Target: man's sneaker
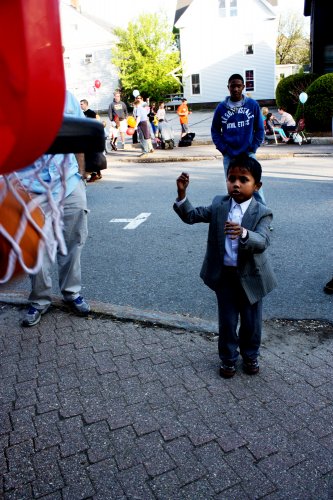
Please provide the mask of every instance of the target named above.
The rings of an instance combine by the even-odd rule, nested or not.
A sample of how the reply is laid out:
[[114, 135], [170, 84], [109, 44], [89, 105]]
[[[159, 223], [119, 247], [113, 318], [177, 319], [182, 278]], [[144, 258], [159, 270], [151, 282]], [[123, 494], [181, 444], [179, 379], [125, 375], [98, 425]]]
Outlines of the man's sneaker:
[[231, 378], [236, 374], [236, 370], [235, 365], [228, 365], [224, 363], [222, 363], [220, 367], [220, 376], [224, 378]]
[[84, 316], [88, 315], [91, 309], [89, 304], [86, 302], [82, 296], [78, 296], [75, 300], [71, 301], [65, 301], [66, 304], [70, 306], [73, 311], [80, 315]]
[[25, 327], [30, 327], [35, 325], [39, 323], [42, 315], [46, 313], [48, 311], [49, 307], [50, 306], [47, 306], [42, 309], [36, 309], [35, 307], [31, 306], [30, 306], [21, 324]]
[[93, 172], [90, 176], [89, 180], [88, 178], [87, 181], [89, 183], [95, 182], [98, 179], [97, 174], [96, 172]]
[[249, 375], [254, 375], [258, 373], [259, 371], [259, 364], [257, 360], [258, 359], [252, 360], [248, 359], [244, 359], [243, 362], [243, 368], [245, 373]]
[[325, 293], [329, 294], [333, 294], [333, 277], [332, 280], [331, 280], [327, 283], [326, 284], [324, 288]]

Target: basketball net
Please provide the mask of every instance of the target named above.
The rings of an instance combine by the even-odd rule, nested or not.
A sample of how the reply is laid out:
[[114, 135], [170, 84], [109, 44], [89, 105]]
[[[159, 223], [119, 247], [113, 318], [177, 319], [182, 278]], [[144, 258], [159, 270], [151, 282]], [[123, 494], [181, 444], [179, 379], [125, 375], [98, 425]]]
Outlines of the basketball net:
[[[45, 182], [42, 177], [42, 172], [52, 160], [53, 156], [43, 156], [37, 167], [33, 170], [22, 173], [16, 172], [0, 176], [0, 249], [1, 253], [0, 272], [0, 284], [6, 283], [13, 277], [22, 272], [34, 274], [41, 269], [44, 251], [46, 251], [51, 261], [55, 261], [57, 250], [64, 255], [68, 254], [63, 234], [63, 209], [66, 190], [66, 177], [65, 173], [68, 166], [68, 155], [64, 155], [64, 160], [58, 166], [58, 177], [61, 181], [60, 191], [56, 196], [52, 193], [56, 182]], [[44, 192], [36, 194], [33, 187], [37, 181]], [[55, 161], [51, 166], [55, 169]]]

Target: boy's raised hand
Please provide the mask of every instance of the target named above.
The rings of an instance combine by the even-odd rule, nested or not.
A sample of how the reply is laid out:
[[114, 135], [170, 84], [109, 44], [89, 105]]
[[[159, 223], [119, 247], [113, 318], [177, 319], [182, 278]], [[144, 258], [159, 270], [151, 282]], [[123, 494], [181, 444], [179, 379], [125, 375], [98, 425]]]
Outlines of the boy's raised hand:
[[186, 190], [189, 184], [189, 174], [184, 172], [177, 178], [177, 183], [178, 197], [178, 201], [179, 201], [185, 198], [186, 194]]

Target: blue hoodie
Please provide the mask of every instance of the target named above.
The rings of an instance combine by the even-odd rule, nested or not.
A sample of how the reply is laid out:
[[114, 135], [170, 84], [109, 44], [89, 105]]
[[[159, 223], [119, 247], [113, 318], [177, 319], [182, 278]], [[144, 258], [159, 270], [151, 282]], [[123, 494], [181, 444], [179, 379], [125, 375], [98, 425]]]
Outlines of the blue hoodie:
[[255, 152], [262, 142], [264, 138], [264, 126], [261, 111], [258, 103], [253, 99], [243, 96], [243, 100], [240, 107], [235, 106], [235, 103], [228, 97], [218, 105], [215, 111], [212, 123], [211, 131], [212, 139], [218, 150], [224, 155], [234, 157], [243, 152]]

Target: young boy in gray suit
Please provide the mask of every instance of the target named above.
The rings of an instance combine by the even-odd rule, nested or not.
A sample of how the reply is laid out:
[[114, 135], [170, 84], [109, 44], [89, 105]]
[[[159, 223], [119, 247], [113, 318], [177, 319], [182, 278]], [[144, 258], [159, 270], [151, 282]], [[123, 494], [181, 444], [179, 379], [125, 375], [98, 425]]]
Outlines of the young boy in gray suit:
[[[194, 208], [186, 196], [186, 191], [189, 184], [189, 175], [183, 172], [177, 179], [178, 197], [174, 205], [174, 209], [184, 223], [191, 224], [202, 222], [209, 223], [209, 232], [206, 253], [200, 275], [206, 285], [215, 291], [218, 303], [219, 325], [219, 355], [221, 360], [220, 375], [225, 378], [232, 378], [236, 372], [236, 363], [240, 352], [243, 359], [243, 368], [246, 374], [252, 375], [259, 372], [258, 356], [261, 339], [262, 319], [262, 298], [276, 286], [276, 280], [266, 252], [270, 242], [270, 226], [273, 216], [271, 210], [254, 199], [253, 194], [261, 188], [261, 163], [245, 154], [241, 154], [230, 161], [227, 172], [228, 196], [216, 196], [210, 206]], [[237, 328], [239, 316], [241, 325], [237, 334]]]

